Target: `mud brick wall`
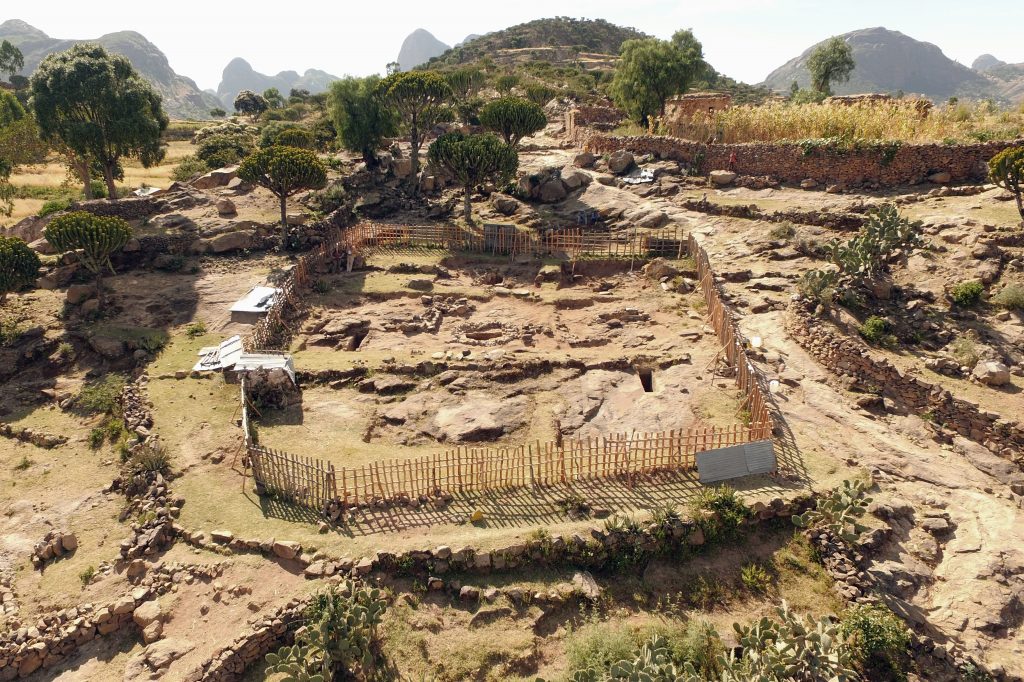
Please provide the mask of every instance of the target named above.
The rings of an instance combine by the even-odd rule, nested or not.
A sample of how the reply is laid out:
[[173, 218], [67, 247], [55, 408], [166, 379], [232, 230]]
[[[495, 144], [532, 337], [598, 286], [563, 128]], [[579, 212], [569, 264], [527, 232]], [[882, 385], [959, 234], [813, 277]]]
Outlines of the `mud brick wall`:
[[891, 186], [920, 183], [933, 173], [949, 172], [952, 182], [983, 181], [987, 175], [987, 161], [1008, 146], [1024, 144], [1024, 140], [957, 145], [929, 144], [904, 144], [894, 147], [881, 146], [859, 149], [820, 146], [806, 149], [797, 143], [707, 144], [665, 136], [616, 136], [582, 127], [569, 127], [569, 131], [575, 145], [595, 154], [607, 154], [622, 149], [689, 164], [703, 153], [702, 171], [728, 168], [731, 154], [736, 153], [736, 171], [742, 175], [773, 177], [785, 182], [797, 183], [809, 178], [821, 183], [841, 183], [853, 186], [868, 184]]
[[921, 414], [926, 412], [931, 414], [935, 423], [982, 444], [990, 451], [1024, 466], [1024, 425], [980, 409], [977, 405], [956, 397], [942, 387], [902, 373], [885, 359], [873, 357], [867, 347], [858, 340], [842, 336], [831, 323], [814, 315], [804, 304], [798, 302], [790, 306], [786, 324], [787, 332], [819, 362], [837, 374], [853, 377], [860, 388], [871, 391], [881, 391]]
[[591, 106], [582, 106], [569, 110], [566, 114], [566, 131], [573, 136], [578, 129], [584, 129], [596, 125], [606, 127], [616, 126], [625, 119], [625, 113], [613, 107], [589, 105]]

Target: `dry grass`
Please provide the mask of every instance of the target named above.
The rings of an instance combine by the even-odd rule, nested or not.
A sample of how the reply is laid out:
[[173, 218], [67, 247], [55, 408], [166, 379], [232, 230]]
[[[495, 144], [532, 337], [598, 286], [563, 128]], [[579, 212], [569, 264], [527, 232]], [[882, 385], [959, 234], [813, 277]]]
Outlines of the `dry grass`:
[[890, 103], [877, 104], [865, 103], [850, 106], [834, 105], [771, 103], [760, 106], [737, 106], [718, 112], [713, 116], [695, 120], [677, 132], [688, 139], [705, 140], [721, 132], [721, 141], [727, 143], [768, 142], [831, 138], [852, 142], [856, 140], [915, 142], [966, 142], [997, 139], [1014, 139], [1024, 135], [1024, 111], [999, 110], [987, 104], [940, 106], [932, 110], [928, 116], [921, 117], [911, 100], [898, 100]]

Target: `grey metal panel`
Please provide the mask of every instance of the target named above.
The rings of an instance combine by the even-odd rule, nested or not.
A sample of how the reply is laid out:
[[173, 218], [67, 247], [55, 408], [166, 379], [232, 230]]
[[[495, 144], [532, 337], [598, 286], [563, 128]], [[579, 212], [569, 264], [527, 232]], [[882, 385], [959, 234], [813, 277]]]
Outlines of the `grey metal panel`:
[[770, 473], [776, 469], [776, 461], [772, 441], [768, 440], [717, 449], [695, 454], [699, 478], [702, 483], [710, 483], [738, 478], [749, 475]]
[[773, 446], [773, 442], [768, 440], [744, 444], [748, 473], [751, 474], [764, 474], [776, 471], [776, 458]]
[[699, 480], [703, 483], [715, 482], [745, 476], [748, 472], [744, 446], [740, 445], [697, 453], [696, 458]]

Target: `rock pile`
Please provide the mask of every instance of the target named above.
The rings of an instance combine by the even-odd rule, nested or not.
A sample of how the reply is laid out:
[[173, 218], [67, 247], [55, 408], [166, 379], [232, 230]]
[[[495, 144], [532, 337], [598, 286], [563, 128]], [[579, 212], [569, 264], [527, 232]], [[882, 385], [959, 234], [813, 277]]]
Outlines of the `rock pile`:
[[176, 533], [174, 522], [184, 504], [184, 498], [172, 496], [163, 475], [158, 471], [140, 471], [130, 474], [130, 477], [121, 479], [120, 484], [130, 502], [122, 513], [122, 518], [127, 518], [128, 513], [137, 513], [141, 519], [132, 524], [132, 536], [120, 543], [120, 552], [122, 558], [131, 559], [155, 554], [172, 543]]
[[37, 569], [41, 569], [48, 563], [66, 554], [74, 552], [78, 546], [77, 536], [73, 532], [52, 530], [47, 532], [41, 540], [34, 546], [31, 558], [33, 566]]
[[53, 448], [62, 445], [68, 441], [67, 437], [62, 435], [57, 435], [35, 430], [27, 427], [17, 427], [7, 423], [0, 422], [0, 436], [6, 437], [35, 445], [39, 447], [48, 448]]
[[148, 382], [148, 375], [143, 374], [134, 382], [130, 382], [125, 385], [120, 396], [120, 402], [125, 426], [129, 432], [134, 433], [139, 439], [143, 440], [149, 437], [153, 422], [150, 405], [145, 397], [144, 392]]

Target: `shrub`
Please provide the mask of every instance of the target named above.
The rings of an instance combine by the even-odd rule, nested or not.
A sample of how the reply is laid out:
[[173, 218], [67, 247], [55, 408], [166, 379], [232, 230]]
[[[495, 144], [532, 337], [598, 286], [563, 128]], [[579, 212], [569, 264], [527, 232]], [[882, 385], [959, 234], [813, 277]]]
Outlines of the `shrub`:
[[259, 146], [263, 148], [278, 145], [297, 147], [311, 150], [316, 144], [312, 133], [304, 128], [294, 124], [274, 121], [267, 124], [260, 133]]
[[110, 373], [100, 379], [83, 386], [74, 400], [75, 407], [87, 413], [100, 414], [116, 414], [119, 409], [119, 399], [126, 383], [126, 378], [123, 374]]
[[809, 299], [825, 306], [830, 305], [835, 298], [838, 276], [835, 271], [814, 269], [804, 273], [798, 284], [798, 289], [801, 294]]
[[8, 318], [0, 320], [0, 348], [9, 346], [17, 342], [21, 335], [23, 330], [16, 320]]
[[59, 343], [57, 350], [58, 356], [63, 359], [68, 359], [74, 356], [74, 346], [70, 342], [64, 341]]
[[69, 196], [64, 198], [51, 199], [44, 202], [38, 213], [38, 216], [43, 217], [62, 211], [68, 210], [72, 204], [72, 200]]
[[786, 240], [791, 238], [796, 234], [796, 230], [793, 224], [787, 221], [780, 224], [774, 227], [769, 231], [768, 236], [775, 240]]
[[566, 659], [570, 673], [585, 671], [606, 671], [615, 662], [633, 657], [636, 647], [632, 635], [623, 625], [608, 623], [591, 623], [571, 634], [566, 644]]
[[161, 472], [166, 471], [169, 466], [169, 456], [161, 447], [152, 446], [147, 444], [139, 448], [136, 452], [132, 453], [129, 462], [130, 468], [135, 472]]
[[861, 325], [857, 329], [858, 333], [869, 343], [886, 347], [894, 345], [896, 340], [894, 336], [890, 333], [890, 323], [885, 319], [878, 316], [871, 316]]
[[91, 581], [95, 575], [96, 572], [94, 567], [90, 565], [90, 566], [85, 569], [79, 573], [79, 578], [83, 588], [87, 586]]
[[685, 593], [689, 602], [702, 611], [708, 611], [719, 605], [724, 603], [728, 595], [726, 588], [716, 577], [702, 574], [690, 578], [687, 582]]
[[207, 329], [205, 323], [201, 321], [197, 321], [186, 326], [185, 333], [188, 338], [195, 338], [203, 335], [207, 333]]
[[692, 517], [703, 532], [707, 543], [712, 543], [719, 540], [730, 540], [736, 538], [743, 523], [750, 515], [750, 510], [731, 487], [725, 486], [702, 488], [692, 504]]
[[771, 577], [767, 570], [759, 564], [755, 563], [748, 563], [741, 567], [740, 577], [743, 585], [746, 589], [756, 594], [763, 594], [767, 592], [771, 584]]
[[32, 283], [37, 276], [41, 264], [38, 255], [20, 238], [0, 236], [0, 304], [3, 303], [8, 293], [15, 292]]
[[1011, 310], [1024, 310], [1024, 286], [1016, 284], [1012, 284], [1005, 287], [997, 293], [991, 298], [991, 302], [995, 305]]
[[225, 132], [211, 135], [201, 141], [196, 152], [196, 157], [203, 161], [210, 170], [236, 164], [251, 154], [255, 148], [251, 135], [243, 132]]
[[970, 338], [966, 336], [959, 336], [949, 346], [949, 350], [951, 354], [962, 366], [973, 367], [977, 364], [980, 358], [975, 342]]
[[205, 161], [194, 155], [190, 155], [185, 157], [176, 165], [171, 174], [172, 179], [179, 182], [185, 182], [189, 180], [194, 176], [204, 174], [210, 170], [210, 168]]
[[897, 679], [902, 678], [902, 658], [909, 649], [911, 638], [910, 631], [900, 618], [883, 604], [857, 604], [850, 607], [841, 617], [841, 629], [857, 659], [869, 679], [878, 679], [889, 678], [883, 674], [886, 669], [896, 674]]
[[950, 296], [952, 301], [957, 307], [966, 308], [972, 307], [980, 301], [984, 288], [983, 284], [975, 279], [957, 284], [950, 289]]

